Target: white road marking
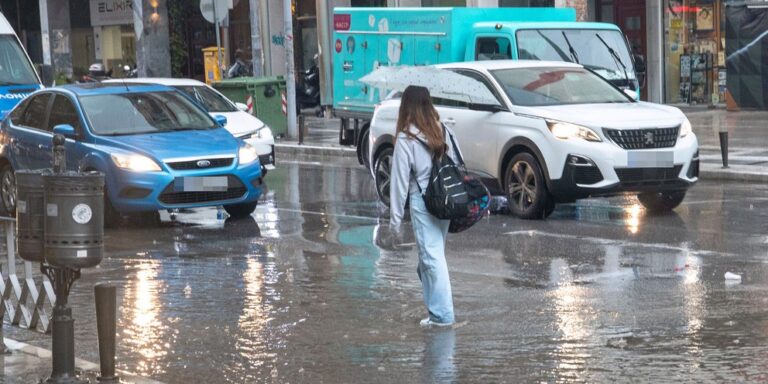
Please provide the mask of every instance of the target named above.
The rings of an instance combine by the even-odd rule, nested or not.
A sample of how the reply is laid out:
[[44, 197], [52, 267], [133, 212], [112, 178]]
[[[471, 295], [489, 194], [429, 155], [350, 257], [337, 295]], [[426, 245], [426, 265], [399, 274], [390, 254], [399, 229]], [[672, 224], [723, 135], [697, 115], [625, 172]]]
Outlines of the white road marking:
[[279, 208], [276, 207], [272, 209], [280, 211], [290, 212], [304, 214], [339, 217], [355, 219], [371, 221], [379, 223], [379, 218], [377, 217], [363, 216], [342, 214], [330, 213], [310, 211], [301, 210], [285, 208]]

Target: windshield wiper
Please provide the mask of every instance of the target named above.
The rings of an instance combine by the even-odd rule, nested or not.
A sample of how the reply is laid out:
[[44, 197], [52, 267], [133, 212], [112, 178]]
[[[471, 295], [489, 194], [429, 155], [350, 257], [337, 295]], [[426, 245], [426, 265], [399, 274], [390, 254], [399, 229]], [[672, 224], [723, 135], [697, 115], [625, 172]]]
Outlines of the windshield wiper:
[[546, 36], [539, 30], [535, 31], [552, 47], [561, 58], [562, 60], [566, 62], [570, 62], [570, 61], [567, 56], [558, 45], [551, 40], [551, 39]]
[[622, 61], [617, 53], [611, 47], [611, 46], [606, 43], [599, 33], [595, 33], [596, 36], [607, 49], [611, 55], [617, 67], [623, 70], [627, 88], [631, 87], [626, 67]]
[[575, 63], [580, 64], [577, 53], [571, 44], [565, 32], [566, 31], [561, 31], [562, 34], [568, 46], [569, 50], [570, 53]]

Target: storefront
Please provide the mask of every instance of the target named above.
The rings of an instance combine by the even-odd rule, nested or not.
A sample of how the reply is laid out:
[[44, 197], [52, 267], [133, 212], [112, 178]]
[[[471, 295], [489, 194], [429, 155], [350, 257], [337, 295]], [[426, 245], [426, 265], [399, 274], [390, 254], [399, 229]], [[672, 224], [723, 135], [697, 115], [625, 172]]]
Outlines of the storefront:
[[121, 77], [123, 65], [135, 66], [136, 62], [136, 36], [134, 28], [133, 0], [90, 0], [90, 16], [93, 29], [95, 60], [104, 64], [107, 69], [113, 69], [113, 76]]

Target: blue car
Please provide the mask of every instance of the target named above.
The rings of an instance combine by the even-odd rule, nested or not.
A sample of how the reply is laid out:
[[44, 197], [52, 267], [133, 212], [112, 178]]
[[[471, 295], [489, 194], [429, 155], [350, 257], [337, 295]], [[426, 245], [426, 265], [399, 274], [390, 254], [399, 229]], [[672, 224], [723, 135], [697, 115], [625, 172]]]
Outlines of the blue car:
[[252, 213], [262, 192], [262, 170], [256, 150], [248, 144], [235, 138], [225, 129], [226, 119], [222, 117], [213, 118], [185, 95], [169, 87], [158, 85], [95, 84], [72, 85], [42, 90], [34, 93], [13, 109], [0, 128], [0, 197], [7, 212], [15, 212], [15, 170], [50, 168], [52, 159], [52, 137], [56, 132], [66, 137], [67, 167], [72, 170], [99, 171], [105, 174], [106, 186], [105, 219], [109, 222], [125, 213], [223, 205], [231, 217], [244, 217]]

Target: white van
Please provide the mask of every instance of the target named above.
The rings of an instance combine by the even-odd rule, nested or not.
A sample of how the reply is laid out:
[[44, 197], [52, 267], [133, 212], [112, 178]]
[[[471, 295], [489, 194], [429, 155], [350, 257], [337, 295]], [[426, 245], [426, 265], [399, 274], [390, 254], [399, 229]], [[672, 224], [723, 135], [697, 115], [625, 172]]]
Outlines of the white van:
[[4, 16], [0, 12], [0, 121], [22, 100], [36, 90], [41, 88], [41, 81], [20, 41], [13, 29]]

